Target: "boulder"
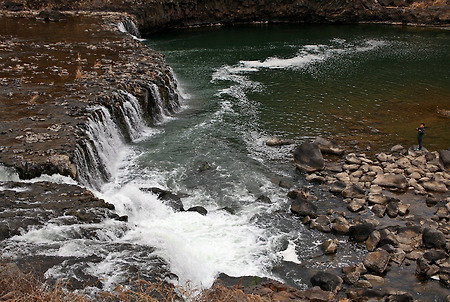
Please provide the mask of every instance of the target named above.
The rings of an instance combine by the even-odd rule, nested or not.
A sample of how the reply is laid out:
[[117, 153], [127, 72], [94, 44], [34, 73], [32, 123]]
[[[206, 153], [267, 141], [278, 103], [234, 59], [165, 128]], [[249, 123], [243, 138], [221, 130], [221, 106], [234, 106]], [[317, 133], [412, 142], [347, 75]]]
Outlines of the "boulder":
[[324, 154], [331, 154], [340, 155], [344, 154], [344, 150], [341, 148], [339, 146], [335, 141], [329, 141], [321, 137], [316, 137], [314, 141], [314, 143], [318, 144], [320, 151]]
[[365, 267], [371, 271], [373, 271], [377, 273], [384, 273], [390, 260], [390, 254], [386, 251], [381, 249], [373, 252], [369, 252], [366, 256], [363, 262]]
[[439, 161], [443, 168], [446, 169], [446, 170], [450, 168], [450, 150], [440, 150], [439, 153]]
[[394, 218], [398, 216], [399, 212], [399, 207], [400, 203], [401, 202], [393, 200], [395, 201], [390, 201], [387, 205], [386, 209], [386, 213], [390, 218]]
[[328, 291], [335, 292], [341, 289], [343, 282], [342, 278], [332, 273], [326, 272], [319, 272], [312, 276], [311, 281], [312, 285], [314, 286], [318, 286], [323, 290]]
[[422, 240], [425, 247], [430, 248], [436, 248], [440, 249], [445, 247], [446, 241], [445, 235], [440, 231], [435, 229], [429, 228], [425, 228], [422, 233]]
[[316, 286], [312, 288], [309, 288], [303, 291], [303, 298], [307, 301], [324, 302], [333, 301], [335, 298], [335, 294], [329, 291], [322, 290], [320, 287]]
[[149, 191], [157, 195], [159, 199], [163, 201], [163, 203], [170, 207], [175, 211], [184, 211], [184, 207], [181, 198], [186, 196], [182, 195], [178, 195], [171, 192], [167, 190], [165, 190], [155, 187], [151, 187], [153, 188], [142, 188], [139, 190], [145, 191]]
[[435, 182], [435, 181], [433, 182], [425, 182], [422, 184], [424, 188], [428, 191], [431, 191], [440, 192], [444, 193], [448, 191], [447, 187], [444, 183], [440, 182]]
[[302, 216], [308, 216], [313, 218], [317, 217], [317, 206], [316, 206], [311, 202], [305, 199], [298, 197], [292, 202], [291, 207], [291, 212], [297, 215]]
[[372, 224], [366, 223], [361, 223], [363, 224], [358, 224], [350, 227], [349, 230], [349, 234], [354, 240], [358, 242], [362, 242], [365, 241], [374, 230], [374, 226]]
[[401, 189], [405, 189], [408, 185], [408, 183], [404, 175], [398, 174], [384, 174], [382, 175], [378, 175], [373, 182], [375, 184], [379, 185], [379, 186], [395, 188]]
[[269, 146], [273, 147], [274, 146], [280, 146], [293, 144], [293, 141], [287, 140], [283, 140], [277, 137], [271, 137], [273, 138], [269, 138], [266, 142], [266, 145]]
[[348, 186], [341, 192], [341, 195], [346, 198], [361, 198], [365, 197], [365, 190], [358, 186], [358, 185], [353, 184]]
[[399, 152], [405, 149], [404, 148], [402, 145], [398, 144], [396, 145], [391, 148], [391, 152]]
[[325, 165], [324, 159], [317, 143], [312, 143], [304, 142], [294, 150], [294, 161], [298, 169], [302, 171], [309, 172], [319, 171], [324, 169]]
[[192, 212], [196, 212], [204, 216], [207, 215], [208, 212], [204, 207], [200, 206], [194, 206], [196, 207], [192, 207], [187, 210], [188, 211]]
[[349, 231], [350, 226], [347, 220], [343, 217], [338, 217], [334, 219], [332, 225], [332, 229], [335, 233], [342, 234], [347, 234]]

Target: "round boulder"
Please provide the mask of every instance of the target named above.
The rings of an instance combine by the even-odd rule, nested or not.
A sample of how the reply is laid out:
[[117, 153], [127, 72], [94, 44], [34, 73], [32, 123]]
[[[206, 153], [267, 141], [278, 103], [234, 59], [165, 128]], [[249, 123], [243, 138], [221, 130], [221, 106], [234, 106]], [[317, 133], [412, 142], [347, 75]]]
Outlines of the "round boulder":
[[312, 143], [304, 142], [294, 150], [294, 161], [298, 169], [302, 171], [309, 172], [319, 171], [324, 169], [325, 165], [324, 159], [317, 143]]

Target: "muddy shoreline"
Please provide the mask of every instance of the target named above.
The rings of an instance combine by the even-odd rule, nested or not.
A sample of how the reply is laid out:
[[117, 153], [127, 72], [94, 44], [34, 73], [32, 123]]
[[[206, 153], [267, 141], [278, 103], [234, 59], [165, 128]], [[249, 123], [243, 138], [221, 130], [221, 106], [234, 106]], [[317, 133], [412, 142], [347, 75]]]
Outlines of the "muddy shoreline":
[[[137, 95], [148, 110], [149, 123], [152, 124], [152, 108], [144, 82], [160, 83], [162, 93], [170, 73], [162, 55], [151, 50], [135, 39], [117, 29], [117, 23], [131, 16], [114, 13], [67, 13], [59, 22], [53, 23], [36, 20], [37, 12], [4, 12], [1, 19], [0, 72], [1, 100], [0, 139], [0, 163], [16, 170], [22, 179], [33, 178], [42, 174], [59, 174], [78, 179], [80, 173], [74, 163], [76, 148], [86, 140], [86, 130], [90, 112], [87, 108], [100, 104], [114, 111], [122, 101], [116, 94], [120, 89]], [[329, 281], [314, 281], [310, 290], [302, 291], [271, 281], [256, 286], [247, 286], [244, 291], [283, 301], [294, 299], [329, 301], [348, 297], [352, 300], [368, 298], [385, 299], [415, 298], [405, 288], [415, 291], [418, 286], [424, 291], [438, 292], [440, 297], [449, 299], [445, 293], [449, 284], [444, 278], [449, 277], [449, 215], [448, 170], [436, 163], [436, 152], [422, 153], [410, 153], [406, 147], [396, 151], [380, 153], [373, 157], [362, 154], [339, 156], [333, 155], [327, 158], [326, 170], [304, 175], [319, 191], [330, 192], [333, 183], [337, 186], [332, 192], [345, 211], [337, 212], [319, 206], [315, 213], [295, 213], [313, 230], [331, 234], [349, 234], [351, 226], [362, 225], [371, 230], [363, 240], [355, 239], [364, 243], [377, 261], [388, 253], [387, 269], [381, 271], [375, 263], [369, 272], [360, 266], [348, 268], [343, 272], [322, 277]], [[0, 194], [1, 241], [28, 229], [37, 227], [64, 214], [68, 220], [60, 223], [90, 223], [106, 219], [112, 219], [125, 224], [126, 218], [116, 215], [112, 206], [94, 197], [92, 193], [77, 185], [65, 185], [45, 182], [29, 183], [2, 181]], [[419, 173], [419, 185], [433, 180], [434, 173], [442, 171], [447, 191], [437, 193], [409, 182], [405, 188], [380, 185], [376, 192], [370, 192], [371, 187], [360, 184], [374, 181], [379, 168], [366, 168], [371, 165], [402, 175], [397, 162], [410, 155], [408, 161], [419, 170], [408, 174]], [[425, 228], [440, 231], [444, 237], [445, 244], [430, 245], [422, 240]], [[294, 187], [290, 198], [313, 204], [321, 204], [313, 195]], [[395, 289], [395, 280], [404, 272], [417, 275], [399, 289]], [[39, 259], [33, 268], [38, 272], [56, 262], [69, 259]], [[169, 276], [161, 259], [155, 259], [161, 269], [159, 276]], [[384, 234], [375, 245], [367, 242], [369, 236], [376, 238], [375, 232]], [[26, 213], [34, 212], [29, 202], [44, 212], [36, 216], [28, 217]], [[30, 258], [17, 260], [22, 269], [29, 269]], [[411, 251], [404, 245], [399, 252], [399, 239], [404, 233], [400, 244], [410, 240]], [[359, 181], [370, 172], [376, 172], [371, 180]], [[226, 280], [230, 286], [240, 283], [239, 279]], [[430, 279], [442, 273], [444, 282]], [[14, 200], [25, 200], [23, 205], [14, 204]], [[428, 251], [432, 254], [430, 259], [423, 257]], [[13, 206], [17, 207], [12, 216], [9, 211]], [[74, 288], [82, 288], [83, 284], [75, 283]], [[85, 276], [86, 282], [97, 282]], [[381, 198], [375, 203], [374, 194]], [[68, 29], [73, 34], [67, 37]], [[337, 180], [345, 184], [336, 185]], [[35, 29], [40, 35], [33, 35]], [[330, 286], [336, 282], [342, 284]]]

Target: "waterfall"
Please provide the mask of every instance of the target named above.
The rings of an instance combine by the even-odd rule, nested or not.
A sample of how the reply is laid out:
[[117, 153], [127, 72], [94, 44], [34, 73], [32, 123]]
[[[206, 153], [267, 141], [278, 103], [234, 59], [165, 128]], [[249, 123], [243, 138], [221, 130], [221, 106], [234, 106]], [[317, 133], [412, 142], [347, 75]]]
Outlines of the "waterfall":
[[[133, 87], [145, 92], [138, 97], [123, 89], [119, 90], [111, 95], [111, 101], [104, 106], [97, 106], [90, 108], [90, 114], [87, 121], [82, 130], [86, 136], [79, 142], [75, 151], [75, 161], [78, 173], [78, 179], [84, 186], [100, 189], [102, 185], [112, 179], [116, 170], [116, 165], [127, 142], [136, 142], [154, 132], [149, 126], [153, 123], [160, 123], [178, 110], [180, 106], [178, 101], [181, 97], [177, 89], [177, 84], [170, 68], [168, 74], [161, 73], [160, 78], [161, 87], [150, 81], [145, 86]], [[134, 91], [132, 86], [128, 90]]]
[[111, 179], [114, 170], [117, 157], [124, 144], [124, 139], [107, 108], [100, 106], [91, 108], [91, 114], [87, 122], [85, 132], [88, 138], [78, 145], [75, 154], [79, 181], [84, 185], [99, 189], [103, 183]]
[[118, 29], [122, 32], [128, 33], [133, 36], [139, 39], [141, 38], [140, 32], [139, 31], [136, 25], [130, 18], [126, 18], [126, 19], [118, 23]]

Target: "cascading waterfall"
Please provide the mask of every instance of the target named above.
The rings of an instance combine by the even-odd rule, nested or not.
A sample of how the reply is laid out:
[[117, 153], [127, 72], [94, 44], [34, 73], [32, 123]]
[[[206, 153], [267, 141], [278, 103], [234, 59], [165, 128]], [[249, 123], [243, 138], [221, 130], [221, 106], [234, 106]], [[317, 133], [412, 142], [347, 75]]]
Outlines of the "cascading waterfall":
[[137, 38], [141, 38], [140, 32], [139, 31], [136, 25], [131, 19], [127, 18], [126, 19], [118, 23], [118, 29], [122, 32], [128, 33]]

